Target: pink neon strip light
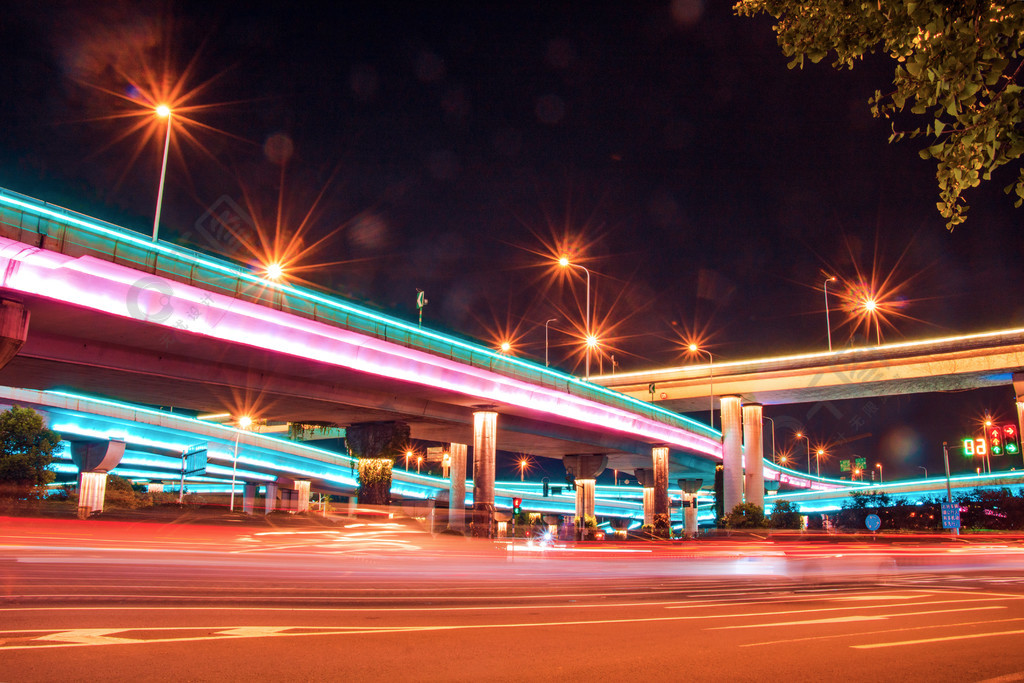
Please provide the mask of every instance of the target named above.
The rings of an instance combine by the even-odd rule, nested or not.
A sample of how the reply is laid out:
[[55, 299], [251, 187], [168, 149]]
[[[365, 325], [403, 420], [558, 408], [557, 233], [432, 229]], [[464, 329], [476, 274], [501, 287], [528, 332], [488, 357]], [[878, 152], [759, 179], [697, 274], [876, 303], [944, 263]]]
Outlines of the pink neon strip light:
[[73, 258], [0, 237], [0, 265], [3, 269], [2, 287], [122, 317], [141, 319], [170, 329], [184, 324], [189, 332], [232, 343], [262, 348], [381, 376], [439, 388], [491, 402], [506, 404], [670, 445], [721, 459], [721, 445], [719, 441], [571, 394], [534, 385], [377, 339], [141, 272], [89, 256]]

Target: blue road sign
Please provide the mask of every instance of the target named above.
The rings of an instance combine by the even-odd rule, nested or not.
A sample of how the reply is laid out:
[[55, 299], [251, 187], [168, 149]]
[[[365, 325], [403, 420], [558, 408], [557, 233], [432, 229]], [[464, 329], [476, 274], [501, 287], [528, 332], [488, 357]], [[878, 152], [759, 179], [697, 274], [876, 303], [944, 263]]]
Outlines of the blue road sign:
[[877, 531], [881, 525], [881, 521], [878, 515], [874, 514], [871, 514], [866, 517], [865, 522], [868, 529], [873, 532]]
[[959, 504], [955, 503], [943, 502], [941, 505], [942, 524], [944, 529], [958, 529], [961, 527], [960, 516], [960, 509]]

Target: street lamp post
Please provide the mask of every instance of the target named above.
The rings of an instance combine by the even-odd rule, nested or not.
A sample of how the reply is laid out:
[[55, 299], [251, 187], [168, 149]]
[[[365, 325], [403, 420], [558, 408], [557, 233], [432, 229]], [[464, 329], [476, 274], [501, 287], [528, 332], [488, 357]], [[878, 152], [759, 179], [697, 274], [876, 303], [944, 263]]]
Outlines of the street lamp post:
[[809, 436], [804, 434], [801, 432], [796, 432], [795, 435], [798, 439], [805, 439], [807, 444], [807, 473], [810, 477], [810, 466], [811, 458], [810, 451]]
[[883, 467], [881, 463], [876, 463], [876, 467], [879, 471], [879, 476], [880, 484], [884, 484]]
[[713, 358], [711, 353], [707, 350], [699, 348], [695, 343], [691, 343], [688, 348], [691, 352], [698, 353], [706, 353], [709, 359], [709, 382], [710, 404], [710, 408], [709, 423], [712, 428], [714, 427], [714, 400], [713, 377]]
[[818, 448], [815, 455], [816, 472], [816, 476], [820, 477], [820, 459], [825, 453], [824, 449]]
[[545, 334], [545, 367], [549, 367], [549, 342], [548, 344], [549, 336], [548, 327], [551, 322], [555, 322], [558, 320], [557, 318], [547, 319], [544, 326]]
[[775, 431], [774, 420], [767, 416], [763, 416], [763, 419], [768, 420], [771, 424], [772, 448], [772, 460], [774, 464], [778, 464], [776, 457], [775, 440]]
[[573, 266], [582, 269], [586, 275], [586, 300], [585, 315], [586, 371], [585, 378], [589, 380], [591, 350], [593, 337], [591, 333], [590, 287], [590, 271], [584, 266], [570, 262], [567, 256], [561, 256], [558, 262], [560, 266], [565, 267]]
[[826, 318], [828, 341], [828, 348], [830, 352], [832, 351], [831, 332], [829, 314], [829, 304], [827, 292], [827, 283], [836, 281], [836, 277], [830, 275], [825, 281], [823, 287], [824, 291], [825, 303]]
[[250, 426], [252, 421], [250, 417], [243, 416], [238, 419], [238, 429], [236, 432], [236, 437], [234, 447], [231, 492], [230, 511], [234, 512], [235, 489], [238, 455], [239, 441], [241, 430], [246, 429]]
[[167, 123], [164, 149], [159, 184], [155, 215], [154, 219], [152, 241], [156, 242], [158, 239], [159, 225], [164, 187], [167, 161], [168, 157], [172, 118], [171, 113], [171, 109], [166, 105], [161, 104], [154, 111], [159, 117], [167, 119]]
[[928, 475], [927, 468], [923, 466], [918, 466], [918, 468], [923, 470], [924, 472], [924, 478], [927, 479], [928, 477]]

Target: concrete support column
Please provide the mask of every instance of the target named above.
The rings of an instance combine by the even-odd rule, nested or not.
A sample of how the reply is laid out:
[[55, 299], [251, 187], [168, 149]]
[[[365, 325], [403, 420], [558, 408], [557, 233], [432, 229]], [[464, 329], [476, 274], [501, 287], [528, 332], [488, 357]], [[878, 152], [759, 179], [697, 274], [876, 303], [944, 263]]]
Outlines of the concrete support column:
[[278, 486], [276, 483], [268, 483], [264, 486], [266, 487], [265, 504], [265, 514], [269, 514], [274, 511], [277, 506]]
[[258, 485], [254, 483], [245, 483], [243, 487], [243, 501], [242, 510], [244, 514], [251, 515], [253, 514], [255, 501], [258, 491]]
[[663, 529], [670, 530], [668, 483], [669, 474], [668, 463], [669, 450], [667, 446], [659, 446], [652, 448], [654, 496], [653, 504], [654, 510], [654, 519], [653, 523], [656, 531]]
[[78, 484], [78, 511], [79, 517], [83, 518], [94, 512], [102, 512], [104, 504], [107, 473], [98, 471], [84, 472], [79, 473]]
[[107, 473], [119, 464], [123, 456], [126, 444], [121, 439], [99, 440], [87, 440], [71, 440], [71, 453], [73, 462], [79, 470], [79, 490], [78, 517], [84, 518], [95, 512], [103, 512]]
[[644, 525], [653, 527], [654, 523], [654, 487], [643, 487], [643, 499]]
[[723, 492], [724, 511], [727, 516], [735, 506], [743, 502], [743, 477], [741, 400], [739, 396], [722, 396], [720, 400], [723, 441]]
[[764, 481], [762, 404], [753, 404], [742, 405], [742, 415], [744, 442], [743, 446], [744, 460], [746, 502], [755, 505], [764, 509]]
[[576, 516], [579, 518], [581, 526], [585, 526], [586, 517], [595, 517], [595, 499], [596, 479], [576, 479]]
[[294, 485], [297, 497], [295, 508], [295, 513], [303, 513], [309, 511], [309, 503], [311, 482], [308, 480], [296, 480]]
[[30, 315], [28, 310], [20, 303], [8, 300], [0, 300], [0, 368], [4, 367], [15, 356], [26, 341]]
[[683, 498], [684, 514], [684, 535], [687, 539], [695, 537], [698, 531], [698, 494], [684, 494]]
[[451, 443], [449, 448], [450, 464], [448, 527], [454, 530], [463, 531], [465, 526], [466, 470], [467, 444]]
[[1018, 440], [1021, 441], [1022, 451], [1024, 455], [1024, 373], [1012, 373], [1012, 379], [1013, 385], [1016, 396], [1016, 405], [1018, 420]]
[[697, 534], [698, 528], [698, 522], [697, 517], [699, 492], [703, 484], [703, 479], [688, 479], [682, 478], [678, 480], [678, 484], [682, 493], [684, 516], [684, 536], [688, 538], [692, 538]]
[[495, 467], [496, 449], [496, 425], [497, 413], [492, 410], [481, 410], [473, 413], [474, 421], [473, 465], [474, 499], [473, 536], [489, 538], [493, 536]]

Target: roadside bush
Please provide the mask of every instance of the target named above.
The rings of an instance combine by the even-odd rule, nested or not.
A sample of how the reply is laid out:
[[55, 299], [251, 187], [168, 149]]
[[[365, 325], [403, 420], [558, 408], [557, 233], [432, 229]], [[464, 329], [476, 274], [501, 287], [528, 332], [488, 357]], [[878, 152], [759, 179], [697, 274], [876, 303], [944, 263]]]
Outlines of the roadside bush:
[[776, 501], [769, 519], [769, 527], [777, 529], [800, 529], [802, 525], [801, 522], [801, 515], [796, 505], [789, 501], [784, 500]]
[[767, 521], [765, 518], [763, 509], [759, 506], [749, 503], [740, 503], [733, 508], [733, 510], [722, 519], [723, 525], [727, 528], [733, 529], [754, 528], [763, 528], [767, 526]]

